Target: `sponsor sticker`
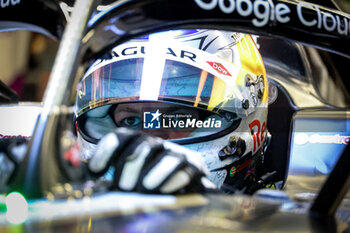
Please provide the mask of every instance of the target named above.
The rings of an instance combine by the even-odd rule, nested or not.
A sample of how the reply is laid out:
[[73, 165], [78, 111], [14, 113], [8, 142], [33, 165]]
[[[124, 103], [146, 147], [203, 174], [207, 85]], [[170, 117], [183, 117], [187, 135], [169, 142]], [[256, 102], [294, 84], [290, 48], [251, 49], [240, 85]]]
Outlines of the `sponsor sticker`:
[[295, 135], [294, 142], [295, 143], [299, 145], [303, 145], [307, 143], [316, 144], [348, 144], [350, 141], [350, 136], [341, 136], [340, 134], [328, 135], [313, 134], [309, 135], [305, 133], [299, 133]]
[[263, 27], [272, 22], [283, 24], [290, 23], [292, 21], [298, 21], [301, 25], [318, 30], [324, 30], [328, 32], [335, 32], [341, 35], [349, 36], [350, 34], [349, 19], [345, 16], [329, 11], [323, 9], [314, 4], [302, 1], [298, 1], [296, 5], [286, 4], [288, 2], [279, 2], [260, 0], [232, 0], [228, 1], [220, 0], [193, 0], [201, 9], [209, 11], [214, 10], [217, 8], [225, 14], [237, 14], [243, 17], [252, 17], [251, 23], [256, 27]]
[[0, 8], [5, 8], [10, 6], [14, 6], [20, 3], [20, 0], [0, 0]]
[[231, 75], [227, 69], [220, 63], [216, 62], [211, 62], [207, 61], [208, 64], [219, 73], [227, 76], [231, 76]]

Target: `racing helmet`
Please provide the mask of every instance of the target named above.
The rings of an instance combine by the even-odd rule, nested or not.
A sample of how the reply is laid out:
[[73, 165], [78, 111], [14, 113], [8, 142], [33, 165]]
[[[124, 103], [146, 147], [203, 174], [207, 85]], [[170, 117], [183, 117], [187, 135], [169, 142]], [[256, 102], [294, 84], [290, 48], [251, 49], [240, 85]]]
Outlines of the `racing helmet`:
[[265, 70], [261, 56], [252, 36], [248, 34], [216, 30], [197, 30], [187, 29], [154, 33], [131, 40], [115, 47], [109, 52], [95, 61], [87, 69], [77, 88], [76, 109], [76, 123], [78, 134], [88, 158], [95, 145], [103, 136], [119, 127], [125, 127], [175, 142], [200, 153], [204, 157], [210, 172], [209, 178], [219, 187], [231, 187], [237, 190], [243, 189], [251, 180], [261, 162], [268, 132], [266, 128], [268, 87]]

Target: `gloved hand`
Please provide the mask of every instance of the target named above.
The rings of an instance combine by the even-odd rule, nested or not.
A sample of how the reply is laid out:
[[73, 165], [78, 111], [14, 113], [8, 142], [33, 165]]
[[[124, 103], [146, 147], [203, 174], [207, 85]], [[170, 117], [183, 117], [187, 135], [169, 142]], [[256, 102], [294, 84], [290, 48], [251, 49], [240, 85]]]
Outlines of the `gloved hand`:
[[112, 165], [115, 169], [113, 183], [111, 188], [126, 191], [134, 191], [146, 193], [161, 193], [166, 194], [175, 193], [198, 192], [203, 192], [216, 189], [215, 185], [206, 178], [208, 171], [204, 160], [199, 153], [192, 151], [173, 143], [165, 141], [161, 139], [121, 128], [116, 131], [108, 134], [101, 139], [97, 146], [97, 150], [87, 165], [91, 173], [97, 176], [103, 175]]

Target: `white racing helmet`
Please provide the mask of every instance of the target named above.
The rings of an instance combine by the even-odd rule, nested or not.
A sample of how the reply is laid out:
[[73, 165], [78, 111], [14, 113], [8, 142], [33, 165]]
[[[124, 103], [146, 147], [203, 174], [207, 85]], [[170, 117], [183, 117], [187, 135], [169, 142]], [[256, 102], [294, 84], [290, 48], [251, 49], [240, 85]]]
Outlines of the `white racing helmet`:
[[249, 174], [254, 174], [257, 166], [261, 161], [262, 152], [267, 133], [266, 125], [267, 117], [267, 80], [262, 59], [251, 35], [225, 31], [207, 30], [175, 30], [148, 35], [117, 46], [112, 51], [93, 63], [84, 76], [78, 86], [76, 104], [76, 123], [79, 135], [86, 147], [91, 149], [103, 136], [119, 127], [126, 127], [169, 140], [201, 153], [204, 158], [211, 173], [209, 178], [220, 187], [224, 184], [241, 190], [248, 181]]

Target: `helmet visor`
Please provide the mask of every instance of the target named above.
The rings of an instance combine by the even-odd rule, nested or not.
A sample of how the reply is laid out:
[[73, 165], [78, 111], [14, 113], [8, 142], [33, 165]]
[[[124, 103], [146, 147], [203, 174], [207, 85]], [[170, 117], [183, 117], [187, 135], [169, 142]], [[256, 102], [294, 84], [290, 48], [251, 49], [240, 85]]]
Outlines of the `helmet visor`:
[[[247, 77], [256, 81], [257, 77], [232, 63], [204, 51], [174, 43], [165, 47], [159, 44], [136, 42], [131, 42], [117, 47], [113, 50], [111, 59], [97, 61], [89, 70], [78, 86], [77, 111], [77, 120], [82, 133], [87, 136], [89, 141], [98, 140], [105, 134], [113, 130], [117, 127], [128, 127], [147, 132], [166, 139], [178, 139], [202, 137], [210, 137], [226, 131], [235, 127], [243, 111], [246, 115], [249, 109], [242, 107], [242, 102], [252, 98], [250, 87], [246, 85]], [[170, 135], [170, 131], [177, 132]], [[158, 124], [153, 124], [157, 120]]]
[[233, 112], [240, 111], [236, 108], [241, 108], [242, 99], [249, 99], [249, 90], [245, 85], [246, 77], [256, 77], [256, 75], [249, 73], [232, 63], [213, 55], [200, 50], [184, 46], [176, 45], [162, 49], [153, 53], [148, 51], [156, 48], [140, 42], [138, 43], [129, 43], [114, 50], [112, 59], [98, 61], [90, 70], [78, 86], [78, 95], [77, 102], [78, 110], [77, 115], [79, 116], [89, 109], [104, 105], [108, 103], [115, 103], [123, 101], [130, 101], [134, 100], [151, 101], [172, 99], [196, 107], [201, 107], [208, 110], [214, 111], [222, 109]]

